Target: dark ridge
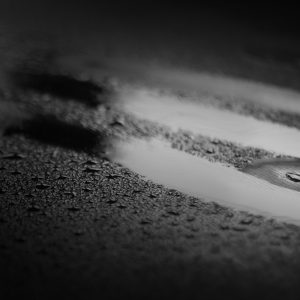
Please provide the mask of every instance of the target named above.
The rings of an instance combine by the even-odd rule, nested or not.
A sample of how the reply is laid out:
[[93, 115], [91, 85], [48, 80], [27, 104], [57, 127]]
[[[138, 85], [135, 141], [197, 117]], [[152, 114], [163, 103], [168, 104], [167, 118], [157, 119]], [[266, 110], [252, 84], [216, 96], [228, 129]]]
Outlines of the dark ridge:
[[91, 153], [100, 153], [101, 149], [101, 145], [105, 146], [105, 137], [96, 132], [76, 124], [70, 124], [60, 120], [53, 116], [47, 115], [35, 115], [32, 119], [24, 121], [21, 127], [11, 127], [5, 131], [5, 135], [22, 134], [28, 137], [43, 143], [83, 152]]
[[64, 99], [70, 99], [75, 100], [84, 104], [91, 107], [96, 107], [100, 102], [97, 97], [99, 94], [103, 96], [107, 93], [107, 89], [105, 87], [97, 85], [91, 81], [81, 81], [70, 76], [61, 74], [36, 73], [24, 72], [15, 72], [10, 75], [15, 85], [23, 90], [27, 90], [43, 94], [48, 94]]

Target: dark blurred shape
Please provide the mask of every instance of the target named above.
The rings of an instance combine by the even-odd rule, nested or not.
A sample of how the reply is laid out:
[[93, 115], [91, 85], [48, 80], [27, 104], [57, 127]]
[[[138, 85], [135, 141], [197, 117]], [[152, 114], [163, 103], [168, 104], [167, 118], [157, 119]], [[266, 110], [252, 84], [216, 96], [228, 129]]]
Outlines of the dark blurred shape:
[[70, 76], [61, 74], [34, 73], [26, 72], [15, 72], [11, 74], [13, 82], [20, 88], [23, 90], [27, 90], [32, 91], [43, 94], [47, 94], [64, 99], [70, 99], [75, 100], [84, 104], [91, 107], [95, 107], [100, 104], [100, 100], [98, 99], [98, 95], [102, 95], [104, 99], [108, 91], [105, 87], [100, 86], [90, 81], [81, 81]]
[[53, 116], [49, 115], [35, 115], [32, 119], [24, 121], [22, 127], [12, 127], [6, 130], [5, 135], [18, 134], [23, 134], [28, 137], [39, 141], [43, 143], [63, 147], [69, 149], [90, 153], [100, 153], [101, 146], [106, 144], [103, 136], [97, 132], [88, 129], [76, 124], [70, 124], [60, 120]]
[[24, 158], [26, 157], [22, 155], [17, 153], [11, 153], [13, 154], [8, 154], [1, 156], [1, 159], [14, 160], [19, 160]]
[[287, 172], [286, 175], [286, 177], [290, 180], [294, 182], [300, 182], [300, 175], [299, 173]]
[[20, 107], [16, 103], [12, 101], [2, 100], [0, 96], [0, 137], [5, 132], [7, 128], [20, 126], [24, 120], [28, 118], [30, 114], [29, 114], [27, 110], [25, 110]]
[[250, 46], [246, 48], [246, 53], [252, 57], [259, 60], [263, 62], [276, 63], [278, 63], [291, 66], [292, 67], [300, 67], [300, 51], [297, 49], [289, 48], [285, 48], [277, 46], [278, 47], [256, 46]]

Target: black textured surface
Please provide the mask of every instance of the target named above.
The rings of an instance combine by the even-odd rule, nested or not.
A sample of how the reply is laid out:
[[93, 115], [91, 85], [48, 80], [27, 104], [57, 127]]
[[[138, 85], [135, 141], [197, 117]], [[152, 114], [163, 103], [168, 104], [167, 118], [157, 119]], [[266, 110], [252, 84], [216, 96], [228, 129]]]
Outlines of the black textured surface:
[[32, 91], [43, 94], [49, 94], [53, 96], [59, 97], [62, 99], [72, 99], [83, 103], [89, 106], [96, 107], [100, 102], [97, 96], [108, 92], [104, 88], [99, 86], [92, 82], [88, 81], [83, 81], [73, 78], [69, 76], [60, 74], [56, 74], [20, 72], [12, 72], [11, 79], [17, 87], [25, 91]]
[[[225, 163], [240, 170], [248, 166], [256, 159], [287, 158], [277, 154], [199, 135], [194, 135], [185, 131], [173, 132], [164, 126], [136, 118], [132, 115], [123, 113], [116, 103], [101, 100], [102, 86], [98, 83], [97, 87], [79, 76], [87, 74], [84, 69], [69, 77], [54, 74], [73, 74], [62, 69], [53, 71], [58, 65], [50, 63], [48, 55], [52, 45], [44, 34], [32, 33], [18, 35], [15, 41], [8, 43], [8, 32], [1, 33], [1, 61], [5, 63], [5, 69], [1, 71], [1, 104], [10, 102], [10, 121], [6, 122], [7, 111], [0, 110], [0, 132], [7, 132], [0, 140], [0, 299], [27, 298], [32, 299], [112, 299], [116, 298], [157, 299], [165, 298], [184, 299], [299, 299], [300, 241], [299, 227], [256, 215], [227, 208], [206, 200], [194, 198], [156, 184], [105, 158], [106, 145], [112, 137], [123, 139], [133, 136], [140, 138], [158, 137], [168, 141], [175, 148], [209, 160]], [[187, 65], [214, 71], [221, 69], [224, 73], [281, 85], [299, 88], [299, 66], [292, 67], [297, 58], [296, 50], [288, 57], [286, 52], [265, 53], [266, 47], [248, 48], [248, 35], [229, 47], [222, 47], [214, 40], [209, 44], [196, 43], [197, 29], [187, 40], [177, 32], [173, 38], [171, 25], [169, 29], [157, 26], [165, 32], [157, 40], [151, 35], [155, 45], [141, 53], [146, 56], [154, 50], [170, 62], [182, 59]], [[202, 102], [224, 109], [299, 128], [299, 117], [295, 114], [279, 112], [229, 99], [209, 99]], [[27, 53], [33, 53], [35, 59], [45, 56], [46, 63], [42, 61], [43, 74], [29, 73], [23, 67], [39, 64]], [[6, 70], [18, 75], [6, 86]], [[185, 50], [195, 47], [195, 51], [188, 58], [184, 58]], [[124, 33], [123, 43], [128, 36], [130, 45], [134, 38]], [[164, 43], [171, 43], [164, 53]], [[130, 51], [124, 46], [125, 57]], [[164, 14], [160, 14], [160, 22], [164, 21]], [[142, 49], [148, 44], [141, 40]], [[82, 35], [79, 42], [87, 40]], [[133, 19], [132, 28], [138, 20]], [[172, 48], [182, 42], [183, 46]], [[100, 100], [95, 96], [100, 91]], [[180, 10], [173, 18], [180, 16]], [[205, 43], [210, 39], [204, 36]], [[179, 23], [174, 28], [181, 28]]]

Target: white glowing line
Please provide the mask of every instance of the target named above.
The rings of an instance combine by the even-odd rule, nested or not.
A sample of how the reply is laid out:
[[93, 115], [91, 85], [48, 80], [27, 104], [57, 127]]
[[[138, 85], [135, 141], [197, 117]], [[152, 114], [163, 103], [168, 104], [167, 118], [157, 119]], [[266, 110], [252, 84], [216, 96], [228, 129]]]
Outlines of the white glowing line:
[[[123, 81], [151, 87], [181, 91], [191, 95], [207, 93], [212, 96], [229, 97], [238, 100], [242, 99], [251, 102], [268, 106], [272, 108], [294, 113], [300, 113], [300, 92], [294, 90], [260, 82], [216, 74], [212, 74], [205, 72], [200, 72], [160, 65], [154, 62], [140, 61], [115, 57], [104, 61], [105, 68], [88, 69], [88, 73], [93, 75], [97, 79], [102, 80], [102, 78], [108, 75], [119, 79]], [[65, 58], [64, 64], [75, 66], [79, 64], [80, 58], [76, 57], [69, 61]]]
[[[167, 66], [162, 66], [157, 64], [131, 60], [126, 62], [124, 59], [115, 59], [111, 61], [107, 61], [107, 67], [104, 72], [122, 80], [123, 81], [146, 86], [185, 92], [189, 95], [199, 95], [206, 93], [212, 96], [219, 96], [224, 98], [228, 97], [237, 100], [244, 100], [268, 106], [272, 108], [294, 113], [300, 113], [300, 92], [291, 89], [279, 87], [270, 84], [266, 84], [259, 82], [203, 72], [198, 72], [185, 69], [175, 68]], [[95, 76], [101, 77], [105, 74], [99, 69], [90, 71]]]
[[113, 157], [114, 160], [155, 182], [180, 191], [187, 194], [235, 207], [274, 216], [283, 219], [287, 218], [299, 223], [300, 217], [300, 209], [299, 192], [279, 187], [271, 184], [247, 174], [239, 172], [234, 169], [226, 167], [218, 163], [212, 163], [208, 161], [165, 146], [161, 141], [155, 141], [147, 142], [133, 139], [131, 142], [117, 142], [116, 147], [116, 152]]
[[216, 95], [222, 97], [229, 97], [238, 100], [242, 99], [256, 103], [266, 105], [272, 108], [295, 113], [300, 113], [300, 93], [296, 91], [285, 88], [281, 88], [274, 86], [252, 81], [222, 76], [213, 75], [206, 73], [199, 73], [188, 71], [184, 71], [168, 69], [153, 68], [148, 71], [149, 80], [150, 79], [154, 80], [157, 85], [162, 87], [164, 86], [172, 89], [184, 91], [188, 93], [199, 92], [205, 92], [211, 95]]
[[188, 130], [194, 133], [230, 141], [246, 146], [261, 148], [266, 150], [296, 157], [300, 157], [300, 131], [296, 129], [281, 125], [257, 120], [253, 117], [238, 115], [238, 114], [209, 107], [190, 101], [181, 101], [173, 95], [167, 95], [157, 92], [144, 89], [134, 90], [127, 89], [120, 92], [120, 99], [124, 110], [139, 117], [163, 124], [168, 126], [175, 130], [181, 129]]

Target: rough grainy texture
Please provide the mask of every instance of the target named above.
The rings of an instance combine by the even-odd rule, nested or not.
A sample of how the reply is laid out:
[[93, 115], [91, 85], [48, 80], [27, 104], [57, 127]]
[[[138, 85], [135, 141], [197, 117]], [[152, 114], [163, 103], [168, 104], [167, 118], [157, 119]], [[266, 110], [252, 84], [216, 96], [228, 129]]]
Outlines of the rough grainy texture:
[[[165, 137], [174, 147], [215, 160], [241, 167], [254, 159], [274, 156], [264, 151], [238, 147], [230, 143], [207, 139], [201, 136], [193, 138], [187, 132], [172, 133], [151, 123], [135, 120], [127, 116], [123, 117], [117, 112], [100, 107], [96, 114], [101, 122], [92, 126], [94, 112], [71, 103], [54, 106], [74, 113], [60, 114], [61, 122], [74, 123], [75, 115], [80, 124], [96, 133], [100, 144], [94, 145], [94, 154], [89, 154], [78, 139], [78, 147], [73, 150], [72, 144], [62, 144], [56, 133], [46, 134], [47, 139], [40, 139], [38, 135], [32, 135], [30, 130], [7, 135], [1, 139], [0, 177], [1, 183], [0, 205], [1, 219], [1, 255], [2, 293], [25, 295], [38, 298], [68, 297], [79, 298], [104, 296], [113, 298], [120, 296], [151, 298], [171, 296], [182, 299], [189, 296], [214, 298], [222, 294], [222, 298], [250, 298], [258, 296], [292, 298], [298, 291], [298, 279], [300, 235], [297, 227], [241, 212], [236, 211], [184, 195], [179, 192], [149, 182], [127, 169], [101, 158], [101, 144], [109, 135], [124, 138], [129, 135], [142, 137], [153, 136]], [[45, 114], [47, 105], [42, 105]]]
[[[86, 105], [85, 101], [62, 101], [58, 95], [41, 95], [32, 91], [21, 91], [10, 82], [12, 89], [5, 86], [1, 98], [12, 102], [24, 115], [24, 122], [20, 125], [20, 113], [16, 123], [11, 122], [0, 142], [0, 299], [8, 299], [16, 296], [34, 299], [101, 299], [123, 298], [156, 299], [171, 297], [175, 299], [256, 299], [298, 299], [300, 294], [299, 285], [300, 255], [300, 232], [297, 226], [227, 208], [203, 199], [196, 199], [154, 183], [105, 158], [105, 145], [110, 136], [127, 139], [130, 135], [141, 138], [152, 137], [164, 138], [175, 148], [241, 169], [256, 159], [277, 157], [279, 155], [258, 149], [241, 147], [230, 142], [211, 139], [186, 132], [173, 132], [167, 128], [123, 113], [99, 96], [99, 106]], [[292, 118], [283, 112], [273, 115], [262, 108], [241, 108], [223, 101], [222, 107], [250, 114], [262, 119], [269, 119], [299, 128], [296, 117]], [[33, 56], [40, 67], [39, 56]], [[258, 55], [252, 51], [249, 56]], [[29, 58], [31, 68], [34, 63]]]
[[[224, 298], [235, 296], [249, 298], [261, 295], [291, 297], [297, 291], [300, 236], [297, 226], [282, 224], [275, 221], [225, 208], [213, 203], [207, 203], [202, 199], [195, 199], [144, 180], [137, 175], [117, 165], [87, 154], [44, 145], [19, 136], [1, 140], [1, 163], [1, 255], [2, 293], [25, 295], [38, 298], [52, 298], [57, 295], [81, 298], [103, 295], [108, 297], [125, 296], [152, 298], [171, 295], [181, 299], [190, 296], [213, 298], [221, 292]], [[20, 156], [4, 156], [9, 153], [18, 153]], [[88, 172], [90, 164], [97, 172]]]

